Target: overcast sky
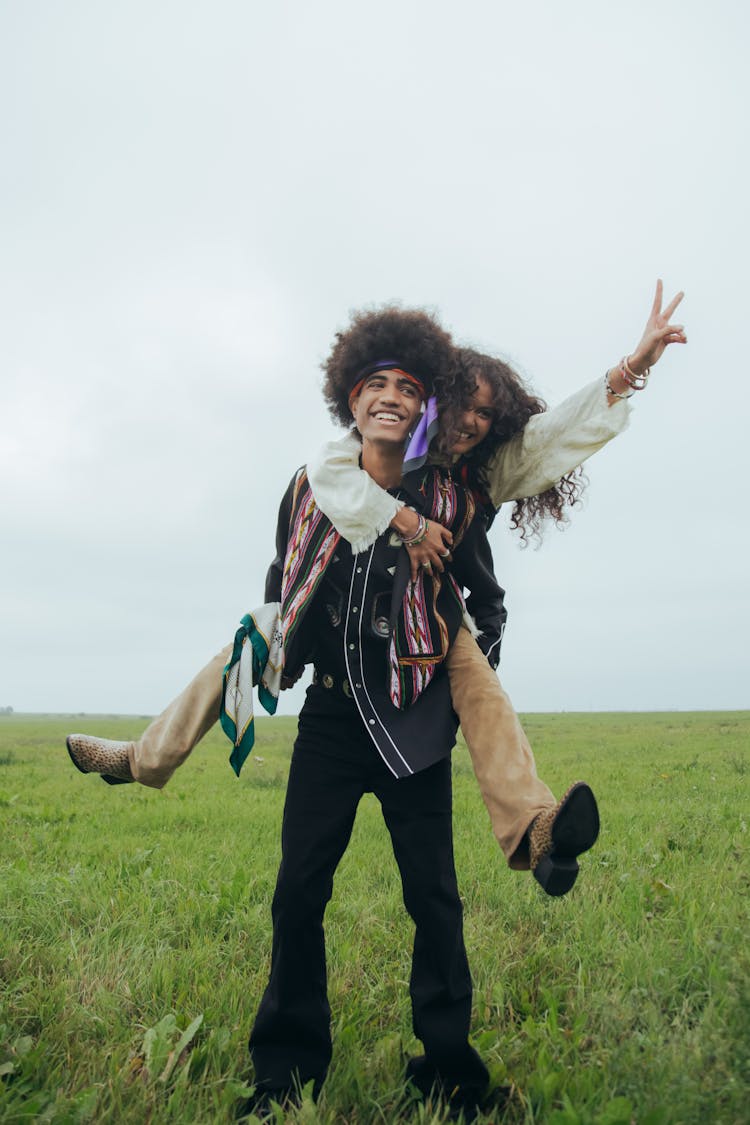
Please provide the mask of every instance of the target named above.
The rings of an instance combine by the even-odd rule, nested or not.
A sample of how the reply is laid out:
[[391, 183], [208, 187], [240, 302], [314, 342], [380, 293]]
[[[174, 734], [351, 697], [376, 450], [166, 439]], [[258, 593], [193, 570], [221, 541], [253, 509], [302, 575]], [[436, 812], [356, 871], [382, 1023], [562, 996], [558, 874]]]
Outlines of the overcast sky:
[[[551, 404], [602, 373], [638, 342], [659, 275], [669, 296], [682, 287], [689, 344], [668, 351], [638, 402], [629, 431], [589, 462], [588, 500], [562, 535], [552, 528], [539, 551], [521, 550], [501, 517], [491, 533], [498, 574], [507, 591], [509, 622], [500, 672], [519, 710], [745, 708], [748, 698], [747, 338], [749, 10], [740, 0], [504, 3], [500, 0], [342, 2], [0, 0], [1, 227], [0, 422], [0, 703], [19, 710], [155, 713], [232, 634], [241, 615], [261, 601], [280, 497], [292, 472], [334, 430], [321, 400], [319, 363], [353, 308], [394, 298], [435, 308], [458, 339], [508, 357]], [[302, 700], [297, 688], [281, 707], [293, 712]]]

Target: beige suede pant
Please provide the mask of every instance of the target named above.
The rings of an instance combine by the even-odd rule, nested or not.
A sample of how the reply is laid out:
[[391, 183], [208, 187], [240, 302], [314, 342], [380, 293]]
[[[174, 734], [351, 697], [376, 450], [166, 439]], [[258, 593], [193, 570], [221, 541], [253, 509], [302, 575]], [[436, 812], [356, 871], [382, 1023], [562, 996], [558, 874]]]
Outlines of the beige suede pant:
[[[533, 754], [514, 709], [497, 676], [466, 628], [459, 630], [447, 660], [453, 706], [458, 715], [472, 763], [497, 841], [512, 868], [525, 870], [529, 865], [524, 833], [537, 813], [556, 804], [552, 791], [538, 778]], [[232, 651], [231, 644], [216, 655], [173, 702], [148, 727], [139, 740], [129, 746], [131, 771], [135, 780], [150, 787], [162, 788], [204, 735], [218, 721], [221, 701], [222, 675]]]
[[216, 655], [196, 676], [191, 682], [146, 729], [140, 739], [128, 747], [131, 771], [135, 780], [149, 787], [162, 788], [176, 770], [185, 760], [199, 741], [219, 719], [222, 694], [223, 672], [232, 655], [233, 645], [230, 644]]
[[538, 777], [532, 750], [515, 711], [496, 674], [467, 630], [461, 628], [448, 654], [447, 663], [453, 706], [457, 713], [483, 799], [488, 811], [494, 834], [511, 868], [522, 870], [529, 868], [528, 848], [524, 837], [527, 827], [538, 813], [555, 805], [556, 801], [551, 791]]

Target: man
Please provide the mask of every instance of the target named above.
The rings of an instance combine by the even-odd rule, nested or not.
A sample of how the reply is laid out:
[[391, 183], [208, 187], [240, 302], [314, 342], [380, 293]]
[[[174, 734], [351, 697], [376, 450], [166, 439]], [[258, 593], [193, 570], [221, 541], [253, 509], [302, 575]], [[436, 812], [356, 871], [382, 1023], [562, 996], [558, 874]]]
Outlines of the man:
[[367, 551], [354, 555], [313, 501], [304, 470], [298, 471], [282, 502], [277, 533], [277, 556], [267, 576], [266, 601], [280, 601], [287, 675], [291, 680], [306, 662], [315, 664], [314, 680], [302, 709], [290, 770], [282, 830], [282, 858], [273, 904], [273, 945], [271, 975], [248, 1042], [256, 1074], [256, 1095], [247, 1111], [294, 1097], [294, 1091], [311, 1080], [319, 1091], [331, 1059], [330, 1012], [327, 999], [323, 915], [332, 890], [334, 872], [348, 844], [359, 799], [372, 791], [380, 802], [403, 882], [404, 900], [416, 928], [410, 987], [415, 1035], [424, 1043], [425, 1055], [410, 1062], [407, 1074], [422, 1091], [441, 1086], [455, 1111], [473, 1115], [485, 1091], [489, 1073], [468, 1041], [472, 988], [463, 940], [462, 913], [453, 860], [450, 752], [456, 738], [444, 657], [465, 615], [461, 586], [472, 590], [469, 607], [483, 633], [481, 643], [491, 650], [501, 632], [502, 592], [494, 579], [483, 523], [475, 519], [472, 497], [438, 469], [429, 467], [401, 482], [404, 446], [435, 380], [449, 370], [450, 339], [427, 314], [391, 308], [357, 316], [347, 333], [340, 334], [327, 363], [324, 392], [334, 417], [343, 422], [353, 419], [362, 441], [362, 468], [382, 487], [394, 491], [427, 518], [439, 518], [453, 533], [453, 561], [444, 575], [426, 573], [411, 583], [407, 555], [398, 536], [386, 530]]

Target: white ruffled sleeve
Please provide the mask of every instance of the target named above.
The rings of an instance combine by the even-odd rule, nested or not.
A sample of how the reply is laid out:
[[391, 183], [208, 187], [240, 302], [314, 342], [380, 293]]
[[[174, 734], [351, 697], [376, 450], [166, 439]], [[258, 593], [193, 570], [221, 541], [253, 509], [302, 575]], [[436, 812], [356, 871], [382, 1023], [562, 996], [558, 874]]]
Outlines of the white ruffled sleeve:
[[608, 404], [604, 378], [598, 379], [569, 397], [556, 407], [531, 417], [523, 431], [498, 448], [486, 468], [489, 496], [495, 508], [507, 501], [538, 495], [554, 485], [617, 435], [627, 428], [631, 407], [628, 400], [619, 400], [612, 405]]
[[356, 436], [350, 434], [342, 439], [327, 442], [307, 464], [307, 476], [317, 505], [331, 521], [336, 529], [350, 544], [354, 553], [366, 550], [385, 529], [404, 505], [379, 486], [360, 466], [361, 443]]

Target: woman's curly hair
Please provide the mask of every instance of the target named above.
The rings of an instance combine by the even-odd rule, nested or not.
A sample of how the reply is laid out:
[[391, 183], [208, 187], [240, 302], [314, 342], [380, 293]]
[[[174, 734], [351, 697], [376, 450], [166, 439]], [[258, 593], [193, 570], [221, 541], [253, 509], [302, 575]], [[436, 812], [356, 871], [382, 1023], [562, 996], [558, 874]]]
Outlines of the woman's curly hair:
[[[483, 378], [491, 388], [494, 415], [490, 430], [485, 438], [465, 459], [470, 477], [486, 497], [486, 465], [498, 447], [523, 430], [531, 417], [547, 409], [545, 402], [527, 391], [520, 376], [504, 361], [464, 347], [456, 349], [457, 375], [455, 383], [462, 386], [467, 397], [476, 389], [478, 379]], [[557, 483], [539, 495], [515, 500], [511, 521], [512, 528], [519, 531], [525, 546], [530, 539], [540, 540], [546, 520], [551, 519], [562, 529], [569, 521], [567, 509], [578, 503], [588, 480], [580, 467], [560, 478]]]
[[360, 371], [369, 364], [382, 359], [398, 359], [408, 371], [424, 380], [427, 394], [435, 394], [441, 407], [445, 403], [446, 419], [456, 421], [460, 408], [461, 396], [455, 393], [454, 384], [457, 376], [452, 338], [440, 325], [435, 316], [422, 309], [405, 309], [394, 302], [385, 306], [354, 312], [348, 329], [337, 333], [332, 350], [322, 366], [324, 372], [323, 393], [330, 413], [334, 420], [347, 427], [353, 422], [348, 399]]

